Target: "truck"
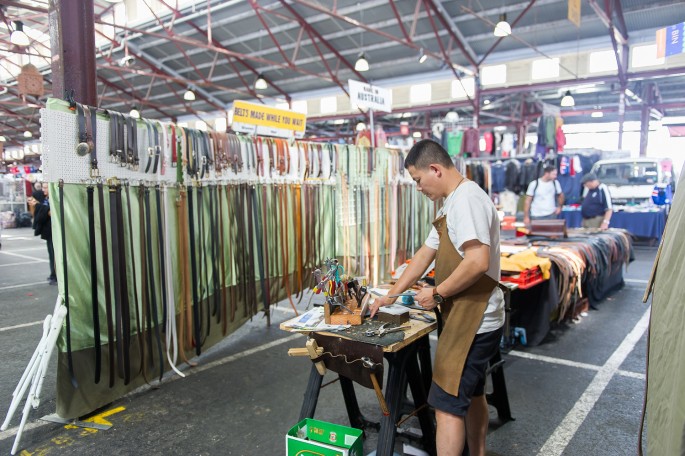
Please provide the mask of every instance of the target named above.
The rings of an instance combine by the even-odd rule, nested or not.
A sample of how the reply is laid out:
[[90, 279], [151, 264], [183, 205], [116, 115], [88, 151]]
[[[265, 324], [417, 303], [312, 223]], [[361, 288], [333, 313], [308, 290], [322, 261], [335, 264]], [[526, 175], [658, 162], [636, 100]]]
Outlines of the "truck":
[[671, 191], [675, 192], [675, 178], [672, 171], [672, 167], [667, 166], [671, 160], [663, 160], [656, 158], [642, 158], [628, 158], [600, 160], [593, 165], [592, 170], [597, 176], [600, 182], [605, 184], [609, 189], [614, 204], [641, 204], [650, 200], [656, 187], [665, 187], [670, 185]]

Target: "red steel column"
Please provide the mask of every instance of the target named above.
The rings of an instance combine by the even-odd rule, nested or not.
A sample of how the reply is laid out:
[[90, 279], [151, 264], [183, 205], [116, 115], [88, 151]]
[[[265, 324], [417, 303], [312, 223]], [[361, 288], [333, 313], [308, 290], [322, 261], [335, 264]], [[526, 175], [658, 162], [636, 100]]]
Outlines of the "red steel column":
[[95, 53], [94, 22], [94, 11], [93, 0], [51, 0], [49, 8], [49, 26], [52, 55], [52, 80], [53, 96], [64, 99], [66, 92], [74, 91], [75, 101], [92, 106], [97, 106], [96, 62]]

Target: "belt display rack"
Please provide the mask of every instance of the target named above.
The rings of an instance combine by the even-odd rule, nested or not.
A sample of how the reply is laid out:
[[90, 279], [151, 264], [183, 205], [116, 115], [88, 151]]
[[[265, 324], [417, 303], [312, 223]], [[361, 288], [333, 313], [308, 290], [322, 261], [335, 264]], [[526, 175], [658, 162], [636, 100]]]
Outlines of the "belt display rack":
[[81, 416], [164, 374], [169, 368], [182, 375], [177, 359], [186, 362], [239, 327], [262, 308], [269, 322], [270, 304], [298, 295], [311, 286], [309, 273], [333, 247], [348, 272], [381, 280], [416, 250], [428, 233], [435, 206], [416, 196], [415, 185], [404, 171], [402, 154], [385, 150], [208, 132], [102, 110], [52, 99], [41, 112], [44, 173], [54, 200], [55, 240], [60, 296], [69, 308], [67, 324], [58, 338], [57, 414], [66, 418]]

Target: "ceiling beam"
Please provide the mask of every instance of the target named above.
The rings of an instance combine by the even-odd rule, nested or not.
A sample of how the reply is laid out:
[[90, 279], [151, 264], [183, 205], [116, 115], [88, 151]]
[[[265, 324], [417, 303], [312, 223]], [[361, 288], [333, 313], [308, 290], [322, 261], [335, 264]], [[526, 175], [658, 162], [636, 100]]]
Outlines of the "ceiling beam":
[[429, 4], [433, 7], [443, 25], [448, 31], [454, 41], [474, 68], [477, 73], [478, 67], [477, 56], [471, 47], [442, 4], [442, 0], [429, 0]]

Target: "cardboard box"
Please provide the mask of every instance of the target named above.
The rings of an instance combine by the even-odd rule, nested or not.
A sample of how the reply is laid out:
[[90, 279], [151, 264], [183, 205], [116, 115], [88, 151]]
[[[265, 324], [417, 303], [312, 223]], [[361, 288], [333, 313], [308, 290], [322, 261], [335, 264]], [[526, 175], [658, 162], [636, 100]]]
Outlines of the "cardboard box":
[[291, 428], [286, 436], [286, 456], [363, 456], [363, 442], [361, 430], [344, 426], [306, 418]]

